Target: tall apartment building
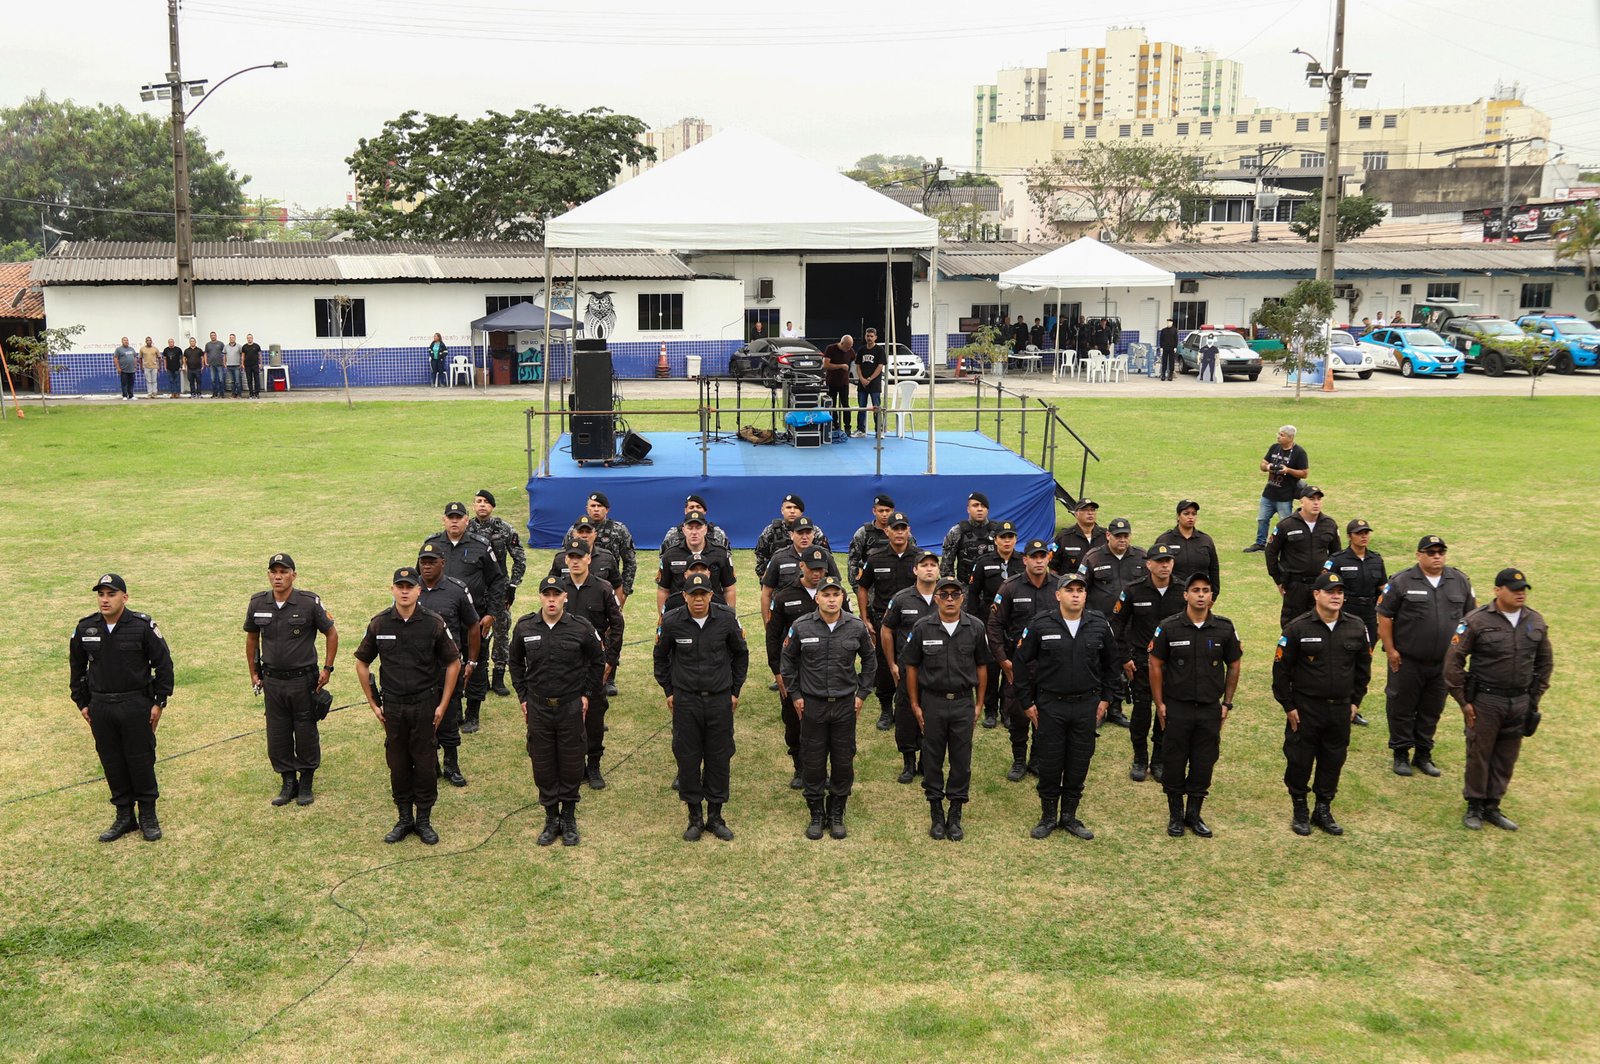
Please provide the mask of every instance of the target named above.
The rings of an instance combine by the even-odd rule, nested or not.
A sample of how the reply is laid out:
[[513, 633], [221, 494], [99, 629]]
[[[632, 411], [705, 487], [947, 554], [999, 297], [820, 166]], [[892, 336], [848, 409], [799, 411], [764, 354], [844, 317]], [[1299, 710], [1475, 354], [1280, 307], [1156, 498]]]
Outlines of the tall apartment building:
[[711, 124], [698, 117], [686, 117], [671, 125], [647, 131], [637, 137], [640, 142], [656, 149], [656, 160], [630, 165], [624, 164], [614, 183], [619, 184], [636, 177], [657, 163], [663, 162], [711, 137], [715, 131]]

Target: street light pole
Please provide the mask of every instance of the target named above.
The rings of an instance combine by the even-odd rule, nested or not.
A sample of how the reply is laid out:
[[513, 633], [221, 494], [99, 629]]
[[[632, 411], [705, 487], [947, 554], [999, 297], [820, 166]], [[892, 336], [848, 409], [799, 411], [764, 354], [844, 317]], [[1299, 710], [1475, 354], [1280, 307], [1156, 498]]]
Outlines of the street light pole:
[[178, 0], [168, 0], [170, 66], [167, 78], [171, 91], [171, 101], [174, 183], [174, 209], [179, 329], [180, 335], [196, 335], [192, 249], [193, 237], [189, 198], [189, 171], [187, 153], [178, 17]]

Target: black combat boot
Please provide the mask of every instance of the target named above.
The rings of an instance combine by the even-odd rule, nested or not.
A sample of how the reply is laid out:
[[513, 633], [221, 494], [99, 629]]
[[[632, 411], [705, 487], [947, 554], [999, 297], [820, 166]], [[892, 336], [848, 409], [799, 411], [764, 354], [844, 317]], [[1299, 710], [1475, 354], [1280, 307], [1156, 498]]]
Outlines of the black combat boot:
[[1201, 809], [1204, 801], [1203, 797], [1190, 795], [1188, 801], [1185, 822], [1195, 835], [1202, 838], [1211, 838], [1214, 833], [1201, 817]]
[[1150, 763], [1150, 772], [1155, 781], [1160, 782], [1164, 781], [1164, 762], [1160, 751], [1156, 750]]
[[829, 833], [833, 839], [840, 840], [847, 838], [847, 831], [844, 820], [848, 796], [833, 796], [829, 813]]
[[1077, 816], [1077, 801], [1069, 802], [1063, 799], [1060, 820], [1058, 824], [1059, 828], [1083, 840], [1092, 840], [1094, 835]]
[[411, 803], [407, 802], [403, 803], [397, 802], [398, 818], [394, 826], [384, 837], [384, 843], [393, 844], [401, 841], [414, 830], [415, 824]]
[[811, 816], [810, 821], [805, 830], [805, 837], [811, 841], [820, 840], [823, 834], [827, 817], [826, 799], [808, 800], [808, 806]]
[[604, 789], [607, 785], [600, 768], [601, 759], [598, 755], [587, 758], [585, 773], [587, 785], [594, 790]]
[[725, 822], [722, 813], [723, 805], [719, 803], [708, 803], [708, 809], [705, 827], [718, 839], [725, 842], [732, 841], [734, 834]]
[[1123, 728], [1131, 728], [1131, 720], [1123, 713], [1120, 702], [1113, 702], [1108, 711], [1104, 722]]
[[1030, 832], [1032, 838], [1041, 840], [1047, 838], [1055, 831], [1057, 824], [1057, 799], [1041, 797], [1041, 819]]
[[929, 799], [930, 815], [930, 825], [928, 833], [933, 840], [943, 840], [946, 836], [947, 829], [945, 812], [942, 800]]
[[1169, 836], [1176, 838], [1182, 837], [1185, 833], [1186, 823], [1182, 796], [1169, 793], [1167, 797], [1169, 812], [1169, 819], [1167, 827], [1167, 832]]
[[1129, 771], [1129, 778], [1136, 782], [1142, 782], [1147, 779], [1149, 766], [1144, 757], [1136, 753]]
[[542, 829], [536, 841], [539, 846], [548, 846], [554, 843], [561, 830], [559, 811], [557, 805], [545, 806], [545, 814], [546, 818]]
[[680, 789], [680, 774], [675, 774], [671, 782], [670, 786], [672, 790], [677, 791]]
[[117, 812], [114, 820], [110, 826], [98, 836], [100, 842], [112, 842], [138, 829], [139, 825], [132, 805], [116, 807]]
[[1293, 812], [1291, 827], [1295, 834], [1303, 837], [1311, 835], [1310, 810], [1306, 798], [1293, 798]]
[[962, 813], [964, 802], [960, 800], [951, 800], [945, 823], [945, 836], [949, 841], [958, 842], [964, 838], [964, 829], [962, 823]]
[[1405, 748], [1398, 748], [1393, 751], [1393, 773], [1398, 776], [1409, 777], [1414, 774], [1410, 763], [1410, 750]]
[[579, 844], [580, 838], [575, 816], [576, 802], [563, 802], [561, 809], [561, 818], [562, 840], [564, 846], [575, 846]]
[[275, 807], [280, 807], [288, 804], [295, 799], [298, 792], [298, 787], [296, 779], [296, 774], [292, 771], [280, 773], [282, 783], [279, 791], [271, 800], [270, 804]]
[[431, 815], [432, 805], [417, 804], [413, 829], [423, 843], [430, 846], [435, 845], [440, 841], [440, 837], [431, 824]]
[[300, 771], [296, 801], [298, 806], [307, 806], [314, 803], [315, 798], [313, 784], [315, 769], [309, 769]]
[[995, 708], [991, 707], [986, 707], [981, 724], [984, 729], [992, 729], [996, 727], [999, 721], [998, 714]]
[[509, 689], [505, 686], [504, 679], [507, 667], [501, 666], [495, 666], [492, 673], [490, 689], [496, 696], [505, 697], [510, 695]]
[[1438, 778], [1443, 774], [1432, 760], [1430, 751], [1425, 751], [1418, 749], [1413, 756], [1413, 765], [1415, 770], [1430, 778]]
[[789, 784], [790, 789], [798, 790], [803, 789], [804, 784], [801, 766], [800, 754], [796, 753], [791, 756], [794, 771]]
[[460, 725], [460, 731], [464, 733], [477, 733], [480, 729], [480, 714], [481, 700], [469, 699], [466, 704], [464, 715]]
[[686, 803], [688, 816], [687, 826], [683, 833], [683, 839], [687, 842], [698, 841], [702, 836], [705, 826], [701, 805], [697, 803]]
[[156, 841], [162, 838], [163, 832], [157, 816], [155, 800], [138, 802], [138, 821], [140, 830], [145, 841]]
[[887, 731], [893, 728], [894, 724], [894, 716], [893, 711], [890, 705], [881, 703], [880, 715], [876, 723], [876, 730], [883, 731]]
[[1337, 823], [1331, 812], [1331, 803], [1318, 800], [1312, 814], [1312, 823], [1329, 835], [1340, 836], [1344, 833], [1344, 829]]
[[1518, 825], [1503, 814], [1501, 810], [1499, 801], [1489, 801], [1484, 803], [1482, 817], [1483, 821], [1506, 831], [1518, 831]]
[[466, 778], [461, 772], [459, 766], [459, 747], [445, 747], [443, 754], [443, 767], [440, 774], [452, 785], [456, 787], [466, 787], [468, 782]]
[[910, 784], [917, 778], [917, 754], [909, 752], [902, 752], [903, 768], [896, 781], [901, 784]]
[[1480, 800], [1468, 799], [1467, 808], [1462, 820], [1463, 826], [1470, 830], [1479, 831], [1484, 825], [1484, 803]]
[[1015, 759], [1006, 776], [1007, 780], [1011, 782], [1020, 782], [1024, 777], [1026, 773], [1026, 768], [1022, 759]]

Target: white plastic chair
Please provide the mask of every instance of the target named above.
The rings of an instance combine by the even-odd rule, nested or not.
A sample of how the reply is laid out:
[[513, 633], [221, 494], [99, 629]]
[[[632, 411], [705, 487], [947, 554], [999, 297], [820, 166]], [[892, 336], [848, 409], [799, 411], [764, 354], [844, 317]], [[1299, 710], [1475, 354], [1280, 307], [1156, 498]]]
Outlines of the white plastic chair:
[[1077, 352], [1073, 349], [1065, 349], [1058, 352], [1054, 367], [1053, 377], [1057, 382], [1065, 376], [1069, 377], [1074, 376], [1076, 372]]
[[1128, 358], [1124, 355], [1118, 355], [1109, 359], [1106, 369], [1106, 379], [1108, 383], [1114, 380], [1126, 381], [1128, 368]]
[[890, 404], [889, 411], [896, 419], [896, 435], [903, 439], [909, 429], [914, 433], [914, 426], [911, 421], [918, 385], [917, 381], [902, 381], [895, 384], [890, 394]]
[[474, 377], [471, 359], [465, 355], [452, 355], [448, 365], [447, 383], [451, 387], [455, 387], [458, 377], [464, 377], [469, 387], [475, 387]]
[[1083, 376], [1087, 381], [1092, 383], [1097, 376], [1106, 377], [1108, 370], [1108, 359], [1097, 349], [1091, 349], [1083, 366]]

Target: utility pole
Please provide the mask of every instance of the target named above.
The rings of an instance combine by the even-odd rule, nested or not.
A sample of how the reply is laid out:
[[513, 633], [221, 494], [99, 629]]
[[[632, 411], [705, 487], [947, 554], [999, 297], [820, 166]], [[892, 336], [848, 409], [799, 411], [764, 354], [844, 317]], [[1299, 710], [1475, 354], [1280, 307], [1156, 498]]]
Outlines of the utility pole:
[[1522, 137], [1486, 142], [1436, 151], [1434, 155], [1451, 155], [1488, 149], [1504, 148], [1504, 156], [1499, 236], [1498, 242], [1507, 243], [1510, 239], [1510, 220], [1512, 201], [1511, 170], [1512, 150], [1514, 146], [1544, 141], [1543, 137]]
[[189, 198], [189, 174], [185, 128], [186, 120], [181, 69], [178, 12], [178, 0], [167, 0], [169, 32], [170, 66], [167, 77], [171, 92], [171, 112], [174, 182], [174, 211], [179, 327], [180, 335], [193, 335], [195, 331], [195, 308], [192, 248], [193, 238]]
[[[1260, 241], [1260, 214], [1265, 172], [1270, 167], [1275, 166], [1278, 160], [1291, 150], [1291, 146], [1286, 144], [1258, 145], [1255, 169], [1255, 190], [1252, 214], [1251, 242], [1255, 243]], [[1265, 157], [1269, 152], [1273, 154], [1270, 160]]]

